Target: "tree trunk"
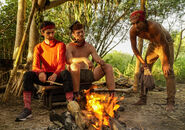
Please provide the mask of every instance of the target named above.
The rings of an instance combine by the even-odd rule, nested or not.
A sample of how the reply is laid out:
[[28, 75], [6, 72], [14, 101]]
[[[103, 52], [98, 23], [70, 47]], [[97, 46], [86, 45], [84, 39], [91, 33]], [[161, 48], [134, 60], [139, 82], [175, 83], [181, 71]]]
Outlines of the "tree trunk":
[[25, 17], [26, 11], [26, 1], [24, 0], [19, 0], [18, 3], [17, 19], [16, 32], [15, 44], [14, 47], [13, 57], [14, 61], [17, 55], [18, 49], [19, 47], [23, 36], [24, 30]]
[[185, 29], [185, 28], [181, 30], [180, 35], [180, 40], [179, 44], [175, 58], [175, 62], [177, 58], [180, 51], [180, 48], [182, 44], [182, 36], [183, 32]]
[[[136, 92], [138, 91], [139, 83], [139, 76], [140, 66], [140, 62], [137, 58], [136, 60], [135, 72], [134, 79], [133, 91]], [[143, 40], [144, 39], [139, 38], [138, 39], [138, 49], [142, 57]], [[141, 0], [141, 2], [140, 7], [141, 5], [140, 9], [144, 11], [145, 11], [145, 0]]]
[[20, 62], [20, 58], [22, 54], [23, 50], [23, 48], [25, 44], [26, 39], [29, 32], [30, 27], [32, 19], [33, 19], [34, 11], [35, 13], [36, 4], [37, 0], [33, 0], [33, 4], [32, 7], [28, 21], [26, 28], [24, 32], [23, 37], [21, 41], [20, 47], [19, 47], [18, 51], [14, 64], [12, 72], [9, 79], [8, 83], [6, 87], [5, 93], [4, 93], [2, 101], [4, 102], [8, 100], [10, 93], [10, 92], [12, 88], [15, 76]]
[[[35, 46], [39, 41], [39, 34], [37, 26], [35, 21], [35, 17], [33, 17], [33, 18], [30, 29], [29, 36], [29, 43], [28, 50], [27, 61], [25, 69], [30, 70], [31, 68], [31, 66], [33, 58], [33, 51]], [[35, 14], [37, 11], [38, 10], [35, 10]]]

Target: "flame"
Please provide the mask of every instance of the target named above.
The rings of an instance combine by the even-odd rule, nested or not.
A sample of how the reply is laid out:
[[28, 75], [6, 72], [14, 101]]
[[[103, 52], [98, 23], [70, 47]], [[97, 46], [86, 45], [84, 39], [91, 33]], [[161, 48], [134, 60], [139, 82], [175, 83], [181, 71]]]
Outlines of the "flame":
[[[114, 118], [114, 111], [116, 111], [120, 106], [117, 104], [116, 104], [118, 101], [118, 97], [110, 96], [110, 94], [102, 94], [90, 92], [90, 90], [86, 90], [88, 91], [85, 91], [86, 95], [86, 102], [87, 100], [86, 108], [89, 113], [88, 112], [87, 116], [90, 120], [92, 117], [96, 117], [97, 120], [95, 121], [93, 126], [98, 130], [99, 129], [103, 126], [101, 125], [105, 125], [110, 127], [109, 119], [110, 117]], [[95, 87], [97, 87], [96, 85]]]

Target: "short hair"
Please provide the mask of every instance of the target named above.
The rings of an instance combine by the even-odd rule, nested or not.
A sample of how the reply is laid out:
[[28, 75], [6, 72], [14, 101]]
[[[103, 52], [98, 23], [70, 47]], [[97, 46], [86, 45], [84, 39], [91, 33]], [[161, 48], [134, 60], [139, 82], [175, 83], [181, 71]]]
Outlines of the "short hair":
[[74, 30], [78, 30], [84, 28], [84, 27], [79, 21], [75, 21], [69, 28], [71, 31], [72, 33]]
[[45, 21], [41, 24], [40, 29], [44, 31], [45, 29], [43, 28], [46, 28], [48, 26], [55, 28], [55, 23], [50, 21]]

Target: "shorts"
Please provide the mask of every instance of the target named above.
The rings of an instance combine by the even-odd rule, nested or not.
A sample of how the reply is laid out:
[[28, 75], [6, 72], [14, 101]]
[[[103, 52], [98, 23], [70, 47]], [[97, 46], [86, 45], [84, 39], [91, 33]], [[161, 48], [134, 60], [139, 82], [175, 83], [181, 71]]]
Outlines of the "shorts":
[[91, 70], [85, 69], [81, 69], [80, 72], [80, 83], [92, 83], [94, 80], [95, 82], [93, 72]]

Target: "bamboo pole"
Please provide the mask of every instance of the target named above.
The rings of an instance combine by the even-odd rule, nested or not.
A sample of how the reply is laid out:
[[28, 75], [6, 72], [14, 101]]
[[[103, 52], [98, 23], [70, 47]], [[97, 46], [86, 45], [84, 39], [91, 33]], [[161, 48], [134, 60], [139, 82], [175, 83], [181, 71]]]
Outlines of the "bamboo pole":
[[4, 102], [7, 101], [10, 93], [11, 87], [13, 84], [14, 78], [16, 74], [19, 64], [21, 55], [22, 55], [23, 49], [23, 48], [25, 44], [26, 39], [29, 32], [30, 27], [33, 17], [36, 6], [36, 4], [38, 0], [33, 0], [32, 8], [31, 11], [28, 21], [27, 26], [24, 33], [20, 46], [18, 52], [17, 56], [14, 63], [13, 69], [10, 76], [8, 83], [6, 87], [5, 93], [4, 93], [2, 101]]

